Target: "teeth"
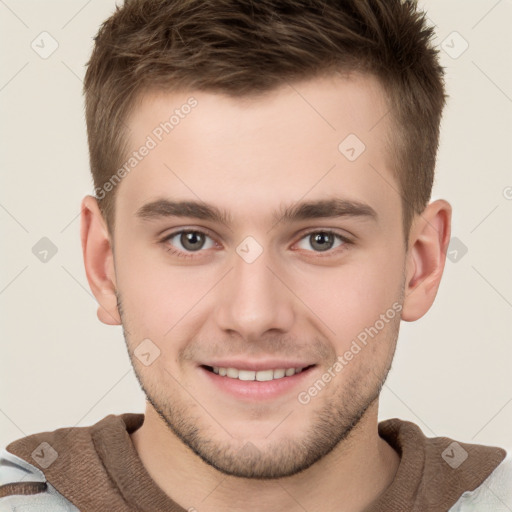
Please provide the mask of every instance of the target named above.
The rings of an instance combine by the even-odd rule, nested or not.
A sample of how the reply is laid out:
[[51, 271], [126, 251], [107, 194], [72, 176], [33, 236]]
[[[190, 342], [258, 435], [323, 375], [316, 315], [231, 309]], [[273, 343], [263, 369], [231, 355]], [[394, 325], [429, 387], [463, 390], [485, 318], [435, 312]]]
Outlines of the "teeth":
[[286, 376], [291, 376], [302, 371], [303, 367], [271, 370], [271, 369], [258, 371], [246, 370], [240, 370], [233, 368], [213, 367], [213, 372], [221, 376], [225, 376], [231, 378], [246, 381], [268, 381], [282, 378]]
[[[238, 379], [241, 380], [248, 381], [255, 380], [256, 375], [256, 371], [240, 370], [238, 372]], [[234, 373], [231, 374], [234, 375]]]
[[256, 380], [261, 381], [269, 381], [274, 379], [274, 370], [266, 370], [262, 371], [255, 372], [254, 371]]
[[[227, 368], [227, 377], [234, 378], [238, 378], [239, 374], [239, 372], [237, 369], [233, 368]], [[219, 370], [220, 372], [220, 369]]]

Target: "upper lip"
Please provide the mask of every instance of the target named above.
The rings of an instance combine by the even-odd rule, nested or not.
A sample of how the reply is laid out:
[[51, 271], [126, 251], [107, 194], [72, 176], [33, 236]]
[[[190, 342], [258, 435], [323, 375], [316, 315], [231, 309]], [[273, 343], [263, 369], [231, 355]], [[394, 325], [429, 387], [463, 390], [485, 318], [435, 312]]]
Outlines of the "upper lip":
[[229, 368], [235, 368], [241, 370], [249, 370], [258, 371], [272, 369], [304, 368], [315, 363], [301, 361], [281, 360], [260, 360], [256, 361], [238, 360], [219, 360], [217, 361], [212, 361], [202, 364], [206, 366]]

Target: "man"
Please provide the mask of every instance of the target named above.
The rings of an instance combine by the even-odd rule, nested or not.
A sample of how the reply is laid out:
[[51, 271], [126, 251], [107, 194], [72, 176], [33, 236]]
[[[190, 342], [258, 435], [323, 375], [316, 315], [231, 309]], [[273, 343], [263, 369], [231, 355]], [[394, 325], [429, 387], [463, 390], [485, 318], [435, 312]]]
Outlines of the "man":
[[430, 201], [441, 116], [445, 101], [443, 72], [431, 43], [432, 31], [413, 3], [396, 0], [302, 1], [168, 0], [127, 0], [102, 26], [97, 37], [84, 84], [91, 167], [96, 193], [83, 199], [81, 235], [86, 274], [98, 304], [98, 318], [106, 324], [122, 325], [133, 368], [148, 400], [145, 414], [110, 415], [91, 427], [68, 428], [27, 436], [8, 445], [2, 455], [0, 510], [163, 511], [427, 511], [512, 510], [512, 459], [504, 448], [462, 443], [443, 437], [427, 438], [415, 424], [395, 418], [377, 423], [379, 395], [391, 366], [401, 321], [416, 321], [430, 309], [439, 287], [450, 235], [451, 207], [445, 200]]

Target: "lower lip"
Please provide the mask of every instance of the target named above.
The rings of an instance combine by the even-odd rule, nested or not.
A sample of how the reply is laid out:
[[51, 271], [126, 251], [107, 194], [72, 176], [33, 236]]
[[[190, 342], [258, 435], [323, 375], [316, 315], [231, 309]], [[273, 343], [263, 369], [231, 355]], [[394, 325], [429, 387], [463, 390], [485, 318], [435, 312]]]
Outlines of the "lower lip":
[[276, 379], [269, 381], [245, 381], [231, 378], [214, 373], [201, 366], [198, 370], [202, 371], [212, 384], [222, 391], [233, 396], [238, 399], [259, 400], [272, 399], [290, 392], [301, 385], [304, 386], [304, 380], [308, 378], [316, 366], [312, 366], [292, 376]]

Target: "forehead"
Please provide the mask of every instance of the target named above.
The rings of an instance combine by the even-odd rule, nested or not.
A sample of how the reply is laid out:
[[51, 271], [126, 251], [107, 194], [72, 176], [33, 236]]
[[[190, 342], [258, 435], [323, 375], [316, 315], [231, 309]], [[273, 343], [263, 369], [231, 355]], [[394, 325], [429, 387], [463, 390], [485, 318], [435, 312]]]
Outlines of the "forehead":
[[263, 95], [240, 98], [202, 91], [165, 92], [149, 92], [142, 96], [127, 121], [130, 131], [128, 139], [129, 155], [137, 152], [118, 192], [120, 206], [133, 213], [145, 203], [165, 198], [201, 200], [228, 210], [232, 208], [242, 215], [273, 213], [280, 206], [303, 198], [316, 199], [334, 194], [356, 201], [370, 203], [375, 210], [387, 210], [399, 207], [400, 197], [390, 163], [387, 141], [391, 129], [388, 108], [380, 83], [371, 76], [353, 75], [349, 78], [334, 76], [287, 84]]

